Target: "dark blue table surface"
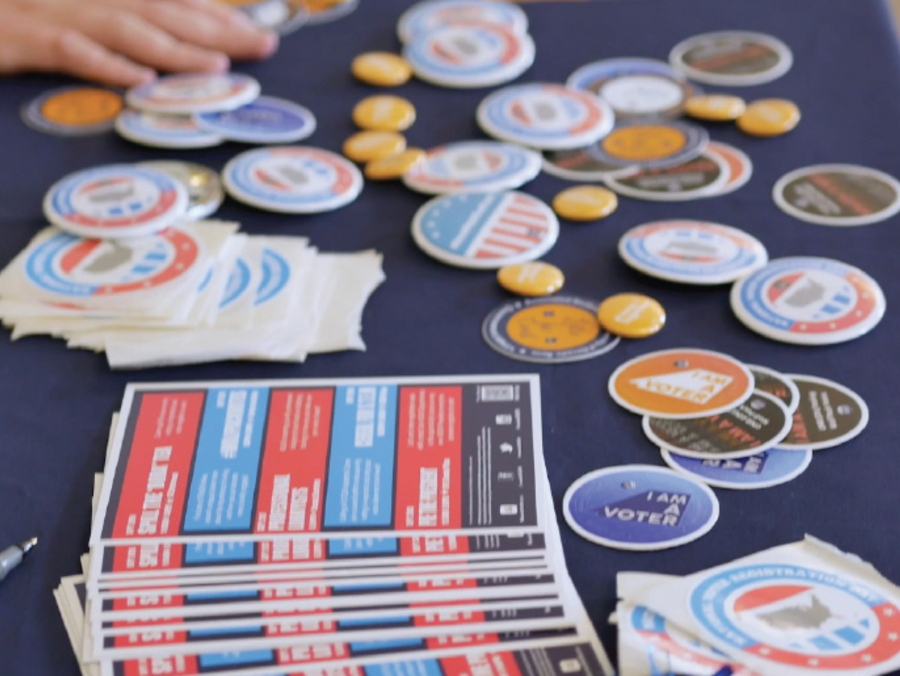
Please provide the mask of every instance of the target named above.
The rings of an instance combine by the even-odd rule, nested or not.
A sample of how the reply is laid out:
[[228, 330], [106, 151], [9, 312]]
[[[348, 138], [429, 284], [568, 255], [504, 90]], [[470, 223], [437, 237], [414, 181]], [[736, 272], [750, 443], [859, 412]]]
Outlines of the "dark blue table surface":
[[[654, 339], [625, 343], [599, 359], [570, 365], [536, 367], [508, 360], [483, 345], [479, 330], [484, 315], [507, 298], [490, 273], [441, 266], [418, 250], [408, 234], [412, 216], [425, 199], [398, 184], [368, 184], [358, 202], [335, 212], [311, 217], [267, 214], [227, 201], [219, 215], [240, 221], [247, 233], [305, 235], [323, 251], [350, 251], [374, 247], [384, 253], [387, 281], [370, 300], [363, 319], [367, 351], [313, 357], [301, 365], [230, 363], [124, 373], [111, 373], [102, 355], [67, 350], [63, 342], [45, 338], [0, 341], [0, 546], [38, 534], [43, 542], [30, 560], [0, 586], [0, 674], [74, 676], [78, 671], [51, 593], [61, 576], [79, 573], [78, 557], [87, 546], [93, 473], [102, 469], [109, 420], [128, 381], [521, 372], [538, 371], [542, 378], [546, 461], [558, 513], [565, 488], [589, 469], [627, 463], [662, 464], [657, 450], [643, 437], [638, 418], [617, 407], [605, 391], [610, 372], [626, 359], [656, 349], [690, 345], [720, 351], [780, 370], [829, 377], [861, 393], [871, 408], [871, 423], [859, 438], [839, 448], [817, 453], [807, 473], [786, 485], [755, 492], [717, 490], [722, 514], [714, 530], [696, 542], [661, 553], [625, 553], [592, 545], [561, 525], [569, 570], [607, 648], [613, 653], [615, 633], [606, 623], [615, 601], [615, 572], [633, 570], [685, 574], [812, 534], [870, 561], [889, 578], [900, 582], [897, 485], [900, 480], [898, 377], [900, 218], [859, 228], [828, 228], [796, 221], [779, 211], [769, 197], [774, 180], [798, 166], [826, 162], [860, 163], [900, 176], [900, 57], [888, 13], [881, 0], [636, 0], [526, 5], [538, 54], [524, 81], [561, 81], [587, 61], [618, 56], [666, 57], [673, 44], [693, 34], [719, 29], [748, 29], [777, 35], [795, 51], [794, 69], [774, 83], [733, 91], [748, 98], [783, 97], [795, 101], [804, 113], [800, 126], [786, 137], [754, 140], [729, 125], [711, 128], [712, 138], [740, 147], [752, 157], [756, 170], [748, 185], [732, 195], [687, 203], [645, 203], [623, 198], [616, 214], [594, 225], [563, 223], [558, 243], [545, 258], [566, 271], [568, 292], [600, 299], [626, 289], [650, 294], [668, 309], [669, 325]], [[652, 280], [628, 269], [615, 253], [618, 237], [635, 224], [670, 217], [690, 217], [731, 224], [759, 236], [773, 257], [801, 254], [835, 257], [863, 268], [882, 284], [889, 304], [885, 319], [871, 334], [850, 343], [828, 347], [800, 347], [772, 342], [746, 330], [729, 311], [727, 287], [693, 288]], [[112, 134], [81, 139], [46, 136], [26, 128], [19, 119], [20, 105], [65, 80], [46, 75], [0, 80], [0, 266], [12, 259], [42, 226], [41, 200], [47, 187], [65, 173], [93, 165], [161, 158], [186, 158], [219, 168], [242, 148], [234, 144], [203, 151], [158, 151], [134, 146]], [[270, 62], [239, 67], [261, 80], [264, 93], [296, 100], [315, 111], [320, 126], [308, 143], [337, 151], [354, 129], [349, 114], [354, 103], [373, 90], [352, 80], [348, 64], [359, 51], [399, 49], [394, 27], [405, 0], [364, 0], [356, 14], [333, 24], [305, 29], [288, 38]], [[407, 135], [411, 145], [426, 147], [480, 136], [473, 113], [485, 90], [456, 91], [413, 82], [396, 90], [417, 106], [420, 119]], [[526, 190], [548, 201], [567, 183], [542, 174]]]

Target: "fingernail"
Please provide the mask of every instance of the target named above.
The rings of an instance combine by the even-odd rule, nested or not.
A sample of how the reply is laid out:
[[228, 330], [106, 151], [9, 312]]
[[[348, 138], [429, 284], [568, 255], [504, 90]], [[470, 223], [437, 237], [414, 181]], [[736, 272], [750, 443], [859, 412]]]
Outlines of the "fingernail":
[[154, 70], [146, 68], [141, 68], [139, 71], [140, 84], [143, 85], [153, 82], [157, 79], [157, 74]]
[[279, 45], [279, 37], [277, 34], [270, 32], [266, 32], [261, 51], [261, 57], [265, 58], [271, 56], [277, 49]]

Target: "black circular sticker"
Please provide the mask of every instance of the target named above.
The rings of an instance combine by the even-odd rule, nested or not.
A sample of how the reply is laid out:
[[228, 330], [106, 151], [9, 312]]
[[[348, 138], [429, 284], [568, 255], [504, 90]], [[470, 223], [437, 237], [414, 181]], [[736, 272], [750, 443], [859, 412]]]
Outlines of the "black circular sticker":
[[749, 399], [737, 407], [717, 415], [684, 419], [666, 419], [647, 416], [643, 417], [643, 429], [649, 439], [662, 448], [680, 455], [697, 458], [739, 458], [757, 454], [775, 446], [788, 434], [791, 426], [791, 417], [786, 407], [781, 401], [769, 394], [755, 390]]
[[784, 403], [788, 410], [792, 415], [799, 405], [799, 391], [795, 383], [781, 373], [765, 367], [747, 364], [748, 368], [755, 378], [755, 389], [772, 395]]
[[635, 173], [638, 167], [627, 167], [623, 169], [620, 165], [613, 165], [602, 161], [589, 147], [580, 149], [552, 151], [543, 152], [543, 168], [545, 172], [563, 179], [575, 181], [602, 181], [613, 176], [623, 176]]
[[781, 41], [769, 35], [740, 31], [725, 31], [694, 36], [676, 45], [670, 54], [670, 62], [672, 66], [694, 80], [711, 84], [728, 85], [756, 85], [771, 81], [783, 75], [790, 69], [793, 59], [791, 50]]
[[857, 436], [867, 426], [869, 415], [867, 405], [856, 393], [841, 385], [825, 379], [802, 375], [787, 376], [797, 385], [800, 395], [799, 405], [793, 416], [793, 422], [789, 434], [779, 446], [785, 448], [793, 448], [817, 450], [833, 447], [845, 442]]
[[715, 194], [723, 187], [730, 176], [730, 169], [723, 159], [716, 155], [704, 153], [699, 157], [675, 166], [662, 169], [647, 169], [623, 178], [607, 179], [607, 185], [616, 192], [630, 197], [655, 201], [679, 201], [693, 199]]

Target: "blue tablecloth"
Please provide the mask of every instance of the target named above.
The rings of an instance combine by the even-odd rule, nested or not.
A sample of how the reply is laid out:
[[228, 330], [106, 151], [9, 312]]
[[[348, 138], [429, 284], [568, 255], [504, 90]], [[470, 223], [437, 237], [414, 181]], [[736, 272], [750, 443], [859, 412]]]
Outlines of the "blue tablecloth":
[[[623, 199], [616, 214], [594, 225], [563, 223], [559, 241], [545, 258], [566, 271], [568, 292], [599, 299], [624, 290], [648, 293], [668, 308], [669, 324], [659, 336], [625, 344], [599, 359], [570, 365], [534, 367], [505, 359], [481, 342], [482, 317], [507, 298], [490, 272], [466, 271], [440, 265], [417, 250], [408, 232], [412, 216], [425, 199], [398, 184], [368, 184], [359, 200], [337, 212], [311, 217], [270, 215], [228, 201], [219, 215], [240, 221], [248, 233], [305, 235], [324, 252], [375, 248], [384, 253], [387, 281], [374, 295], [363, 316], [367, 352], [314, 356], [302, 365], [232, 363], [125, 373], [110, 373], [102, 356], [67, 349], [62, 341], [32, 337], [13, 344], [0, 335], [0, 546], [39, 534], [42, 543], [31, 559], [0, 586], [0, 672], [7, 676], [74, 676], [78, 671], [51, 593], [61, 577], [79, 572], [78, 558], [87, 546], [93, 473], [102, 469], [108, 426], [128, 381], [539, 371], [542, 379], [545, 450], [556, 509], [568, 484], [592, 468], [629, 463], [661, 464], [658, 451], [643, 437], [638, 418], [615, 406], [605, 390], [610, 371], [627, 359], [650, 350], [689, 345], [718, 350], [786, 372], [807, 373], [837, 380], [860, 393], [872, 408], [869, 429], [844, 447], [817, 453], [808, 471], [787, 485], [756, 492], [717, 491], [721, 504], [720, 522], [708, 535], [684, 547], [657, 553], [628, 553], [592, 545], [561, 525], [569, 569], [607, 649], [613, 650], [615, 633], [606, 622], [615, 602], [615, 572], [626, 569], [685, 574], [812, 534], [868, 559], [889, 578], [900, 582], [897, 485], [900, 480], [897, 347], [900, 330], [899, 216], [880, 224], [856, 228], [826, 228], [793, 220], [775, 207], [769, 194], [776, 179], [793, 168], [820, 162], [860, 163], [900, 176], [900, 56], [888, 12], [881, 0], [639, 0], [525, 5], [537, 46], [537, 60], [523, 80], [562, 81], [583, 62], [618, 56], [666, 57], [673, 44], [697, 32], [743, 28], [778, 35], [795, 51], [794, 69], [774, 83], [734, 91], [748, 98], [783, 97], [795, 101], [804, 113], [800, 126], [786, 137], [754, 140], [729, 125], [711, 127], [712, 138], [739, 146], [752, 157], [756, 171], [749, 184], [729, 197], [668, 205]], [[774, 343], [745, 329], [729, 310], [727, 287], [697, 288], [654, 281], [628, 269], [615, 253], [618, 237], [635, 224], [668, 217], [691, 217], [734, 225], [759, 236], [773, 257], [800, 254], [834, 257], [861, 267], [881, 283], [889, 303], [885, 319], [870, 335], [843, 345], [815, 348]], [[242, 148], [234, 144], [204, 151], [164, 152], [134, 146], [112, 134], [87, 138], [58, 138], [31, 131], [18, 119], [21, 105], [64, 79], [31, 75], [0, 81], [0, 265], [12, 259], [42, 226], [41, 199], [49, 184], [70, 171], [103, 163], [161, 158], [189, 158], [218, 168]], [[357, 13], [336, 23], [305, 29], [288, 38], [271, 61], [240, 67], [260, 80], [265, 93], [295, 100], [314, 110], [320, 125], [309, 143], [334, 150], [354, 131], [349, 112], [356, 101], [373, 91], [350, 77], [349, 62], [359, 51], [399, 49], [394, 27], [405, 0], [364, 0]], [[407, 135], [416, 147], [481, 136], [473, 115], [485, 90], [456, 91], [413, 82], [397, 90], [416, 104], [420, 119]], [[542, 174], [526, 190], [548, 201], [567, 183]]]

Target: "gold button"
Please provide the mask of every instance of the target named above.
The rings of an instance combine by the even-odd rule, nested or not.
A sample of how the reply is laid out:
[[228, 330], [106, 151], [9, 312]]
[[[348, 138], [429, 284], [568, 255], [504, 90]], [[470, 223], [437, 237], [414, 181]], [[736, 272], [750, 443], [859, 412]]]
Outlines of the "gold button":
[[747, 106], [746, 110], [737, 120], [737, 125], [740, 130], [750, 135], [762, 137], [771, 137], [787, 133], [796, 127], [801, 117], [799, 108], [792, 102], [781, 99], [764, 99], [753, 102]]
[[665, 310], [659, 303], [650, 297], [634, 293], [624, 293], [609, 297], [602, 302], [598, 310], [598, 320], [604, 329], [613, 334], [628, 338], [643, 338], [653, 335], [662, 329], [666, 320]]
[[731, 121], [735, 120], [745, 112], [746, 104], [744, 100], [737, 96], [717, 94], [692, 96], [685, 102], [685, 112], [689, 116], [700, 120], [718, 122]]
[[385, 158], [400, 152], [406, 149], [406, 138], [400, 134], [395, 132], [362, 131], [353, 135], [346, 140], [343, 146], [343, 154], [352, 161], [364, 163]]
[[537, 261], [505, 266], [498, 271], [497, 279], [500, 285], [508, 291], [522, 296], [537, 297], [550, 295], [558, 291], [563, 287], [565, 279], [561, 270], [550, 264]]
[[608, 189], [597, 186], [583, 185], [569, 188], [557, 194], [552, 203], [553, 210], [561, 217], [573, 221], [592, 221], [601, 219], [613, 213], [617, 207], [617, 195]]
[[409, 148], [399, 153], [367, 163], [364, 169], [365, 177], [371, 180], [390, 180], [399, 178], [425, 159], [427, 152], [418, 148]]
[[408, 62], [400, 56], [389, 52], [370, 52], [356, 56], [351, 65], [351, 73], [359, 80], [370, 85], [381, 86], [396, 86], [404, 84], [411, 78], [412, 70]]
[[416, 116], [415, 108], [408, 100], [394, 96], [380, 95], [366, 98], [359, 102], [353, 110], [353, 119], [356, 125], [362, 129], [380, 131], [403, 131], [409, 128], [414, 123]]

